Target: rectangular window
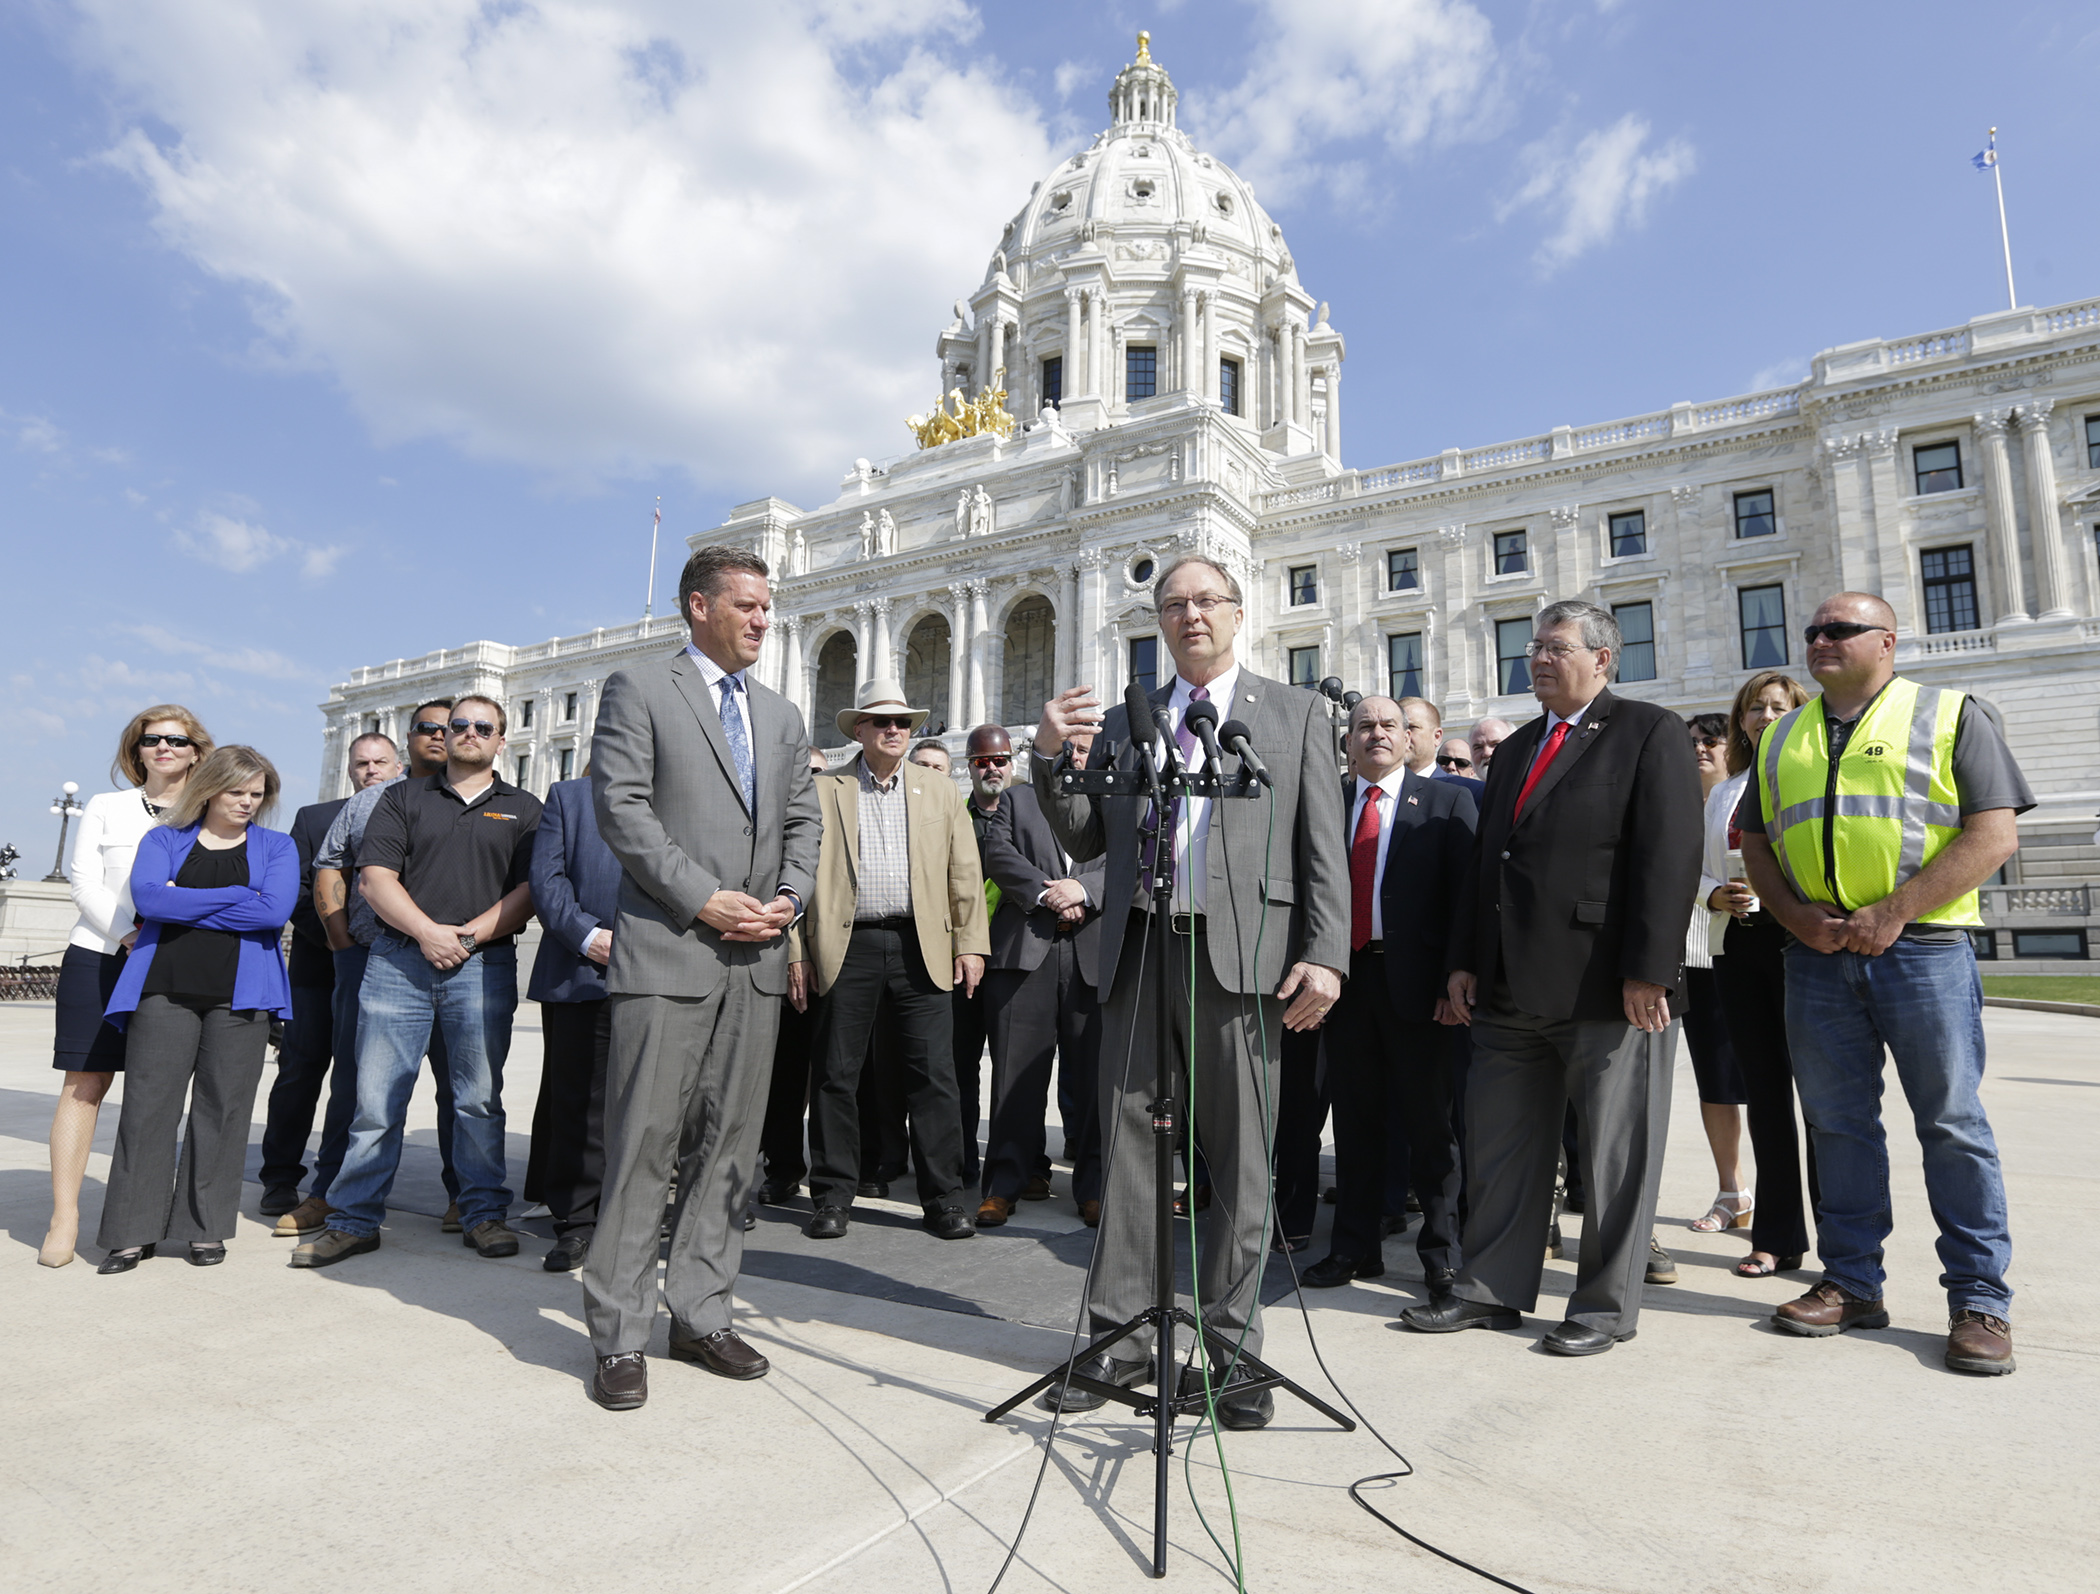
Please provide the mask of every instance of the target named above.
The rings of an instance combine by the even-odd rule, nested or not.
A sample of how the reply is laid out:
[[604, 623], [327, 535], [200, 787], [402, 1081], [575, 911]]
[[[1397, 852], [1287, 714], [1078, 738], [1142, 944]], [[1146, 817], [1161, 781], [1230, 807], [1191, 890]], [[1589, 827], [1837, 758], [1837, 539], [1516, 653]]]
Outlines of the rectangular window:
[[1523, 573], [1528, 570], [1527, 532], [1520, 530], [1496, 533], [1493, 540], [1494, 554], [1494, 574], [1501, 575]]
[[1288, 576], [1289, 605], [1294, 606], [1316, 604], [1318, 600], [1317, 566], [1307, 565], [1290, 568]]
[[1126, 400], [1132, 402], [1153, 397], [1156, 393], [1157, 363], [1156, 349], [1151, 346], [1129, 346], [1126, 351]]
[[1613, 606], [1612, 613], [1620, 627], [1623, 645], [1619, 660], [1619, 679], [1623, 681], [1650, 681], [1657, 677], [1652, 608], [1648, 601]]
[[1041, 387], [1044, 404], [1053, 407], [1060, 406], [1062, 397], [1062, 356], [1044, 359], [1041, 364]]
[[1774, 535], [1777, 531], [1774, 496], [1770, 489], [1736, 493], [1733, 500], [1736, 532], [1738, 538], [1750, 538]]
[[1960, 457], [1960, 446], [1956, 440], [1914, 449], [1914, 464], [1917, 495], [1923, 495], [1960, 489], [1964, 486]]
[[2027, 930], [2014, 929], [2011, 933], [2014, 959], [2085, 959], [2087, 955], [2086, 933], [2083, 929]]
[[1609, 517], [1609, 536], [1611, 556], [1617, 558], [1638, 556], [1647, 553], [1644, 511], [1636, 511], [1614, 514]]
[[1421, 632], [1388, 635], [1388, 652], [1389, 694], [1396, 699], [1423, 695], [1423, 650]]
[[1963, 632], [1977, 629], [1979, 622], [1971, 546], [1924, 550], [1920, 556], [1928, 633]]
[[1526, 651], [1533, 635], [1533, 625], [1529, 619], [1498, 620], [1495, 624], [1498, 692], [1505, 695], [1527, 692], [1531, 685]]
[[1319, 649], [1316, 645], [1288, 648], [1288, 679], [1291, 685], [1316, 690], [1319, 680]]
[[1134, 638], [1129, 641], [1129, 680], [1149, 693], [1157, 689], [1158, 681], [1158, 637], [1148, 636]]
[[1220, 359], [1219, 390], [1221, 407], [1225, 413], [1237, 416], [1242, 414], [1240, 392], [1241, 364], [1237, 359]]
[[1386, 569], [1389, 592], [1419, 590], [1419, 567], [1417, 550], [1413, 548], [1389, 550], [1386, 557]]
[[2092, 415], [2085, 418], [2085, 435], [2088, 452], [2088, 465], [2090, 469], [2100, 470], [2100, 415]]
[[573, 692], [565, 694], [564, 722], [573, 722], [577, 719], [578, 701], [578, 695]]
[[534, 722], [534, 699], [528, 698], [522, 702], [520, 709], [520, 729], [530, 729]]
[[575, 752], [573, 748], [564, 748], [560, 750], [558, 763], [559, 771], [558, 780], [565, 781], [572, 779], [574, 775], [574, 760]]
[[528, 757], [520, 756], [515, 759], [513, 784], [524, 789], [527, 776], [528, 766]]
[[1743, 665], [1745, 669], [1780, 668], [1788, 664], [1783, 588], [1778, 585], [1742, 589], [1739, 594]]

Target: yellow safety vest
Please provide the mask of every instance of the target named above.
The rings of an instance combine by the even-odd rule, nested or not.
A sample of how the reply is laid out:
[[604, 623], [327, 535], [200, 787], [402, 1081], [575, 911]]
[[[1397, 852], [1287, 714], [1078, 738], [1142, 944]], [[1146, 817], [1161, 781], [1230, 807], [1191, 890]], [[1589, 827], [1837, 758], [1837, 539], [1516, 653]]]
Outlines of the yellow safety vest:
[[[1883, 900], [1927, 865], [1962, 829], [1952, 749], [1965, 693], [1926, 688], [1898, 676], [1867, 707], [1832, 770], [1827, 721], [1820, 698], [1793, 710], [1766, 730], [1758, 748], [1758, 773], [1766, 832], [1788, 881], [1801, 900], [1830, 902], [1847, 911]], [[1978, 895], [1975, 890], [1920, 917], [1917, 922], [1951, 926], [1980, 926]]]

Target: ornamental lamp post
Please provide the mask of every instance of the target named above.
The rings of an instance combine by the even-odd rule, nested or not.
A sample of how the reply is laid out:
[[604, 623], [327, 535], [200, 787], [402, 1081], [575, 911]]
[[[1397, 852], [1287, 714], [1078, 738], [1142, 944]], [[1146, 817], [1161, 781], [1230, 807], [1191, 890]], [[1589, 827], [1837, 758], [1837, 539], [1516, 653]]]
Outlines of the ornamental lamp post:
[[80, 788], [77, 782], [67, 781], [62, 784], [61, 795], [50, 807], [50, 812], [61, 817], [61, 832], [53, 871], [45, 877], [47, 883], [63, 883], [66, 879], [64, 867], [66, 837], [71, 818], [85, 812], [84, 807], [74, 800]]

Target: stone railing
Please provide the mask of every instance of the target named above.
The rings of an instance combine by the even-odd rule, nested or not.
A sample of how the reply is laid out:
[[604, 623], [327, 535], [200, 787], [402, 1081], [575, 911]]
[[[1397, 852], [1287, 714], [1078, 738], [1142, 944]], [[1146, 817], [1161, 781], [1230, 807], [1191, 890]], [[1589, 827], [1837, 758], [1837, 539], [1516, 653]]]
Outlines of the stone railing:
[[1886, 345], [1888, 364], [1900, 366], [1938, 358], [1963, 355], [1969, 352], [1970, 336], [1966, 329], [1932, 334], [1919, 338]]
[[362, 667], [352, 672], [344, 687], [358, 687], [421, 676], [471, 670], [478, 666], [503, 669], [554, 659], [566, 654], [592, 652], [608, 645], [638, 642], [660, 635], [669, 637], [681, 630], [676, 616], [657, 616], [646, 622], [637, 622], [521, 646], [511, 646], [485, 641], [454, 649], [442, 649], [415, 659], [398, 659], [382, 665]]
[[2084, 918], [2093, 915], [2093, 889], [2088, 883], [2063, 886], [1986, 886], [1979, 889], [1983, 912], [1993, 917], [2038, 916]]
[[2100, 300], [2062, 307], [2044, 314], [2041, 318], [2043, 329], [2051, 334], [2075, 330], [2082, 327], [2100, 326]]
[[1572, 432], [1571, 442], [1576, 451], [1615, 447], [1651, 437], [1668, 436], [1671, 431], [1671, 415], [1666, 412]]
[[1996, 634], [1988, 630], [1971, 631], [1904, 638], [1899, 642], [1898, 653], [1901, 659], [1928, 658], [1967, 653], [1995, 651]]

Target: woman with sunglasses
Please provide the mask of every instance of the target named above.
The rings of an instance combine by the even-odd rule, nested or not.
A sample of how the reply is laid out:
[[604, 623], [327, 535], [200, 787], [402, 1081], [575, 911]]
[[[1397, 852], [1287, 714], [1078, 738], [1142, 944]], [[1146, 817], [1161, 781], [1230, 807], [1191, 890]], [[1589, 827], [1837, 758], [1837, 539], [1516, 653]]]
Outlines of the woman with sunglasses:
[[[1761, 910], [1744, 877], [1740, 855], [1740, 809], [1752, 774], [1759, 738], [1767, 727], [1810, 698], [1804, 687], [1780, 671], [1766, 671], [1752, 677], [1737, 694], [1727, 723], [1726, 777], [1709, 792], [1705, 816], [1705, 848], [1701, 887], [1703, 905], [1711, 911], [1714, 978], [1744, 1091], [1749, 1133], [1757, 1174], [1757, 1199], [1747, 1222], [1732, 1218], [1732, 1227], [1749, 1227], [1752, 1253], [1734, 1268], [1742, 1277], [1757, 1278], [1800, 1267], [1808, 1247], [1799, 1133], [1796, 1126], [1792, 1067], [1785, 1022], [1784, 932], [1776, 920]], [[1812, 1153], [1806, 1174], [1811, 1201], [1816, 1191]], [[1717, 1199], [1715, 1214], [1730, 1207]]]
[[[1685, 1037], [1693, 1062], [1703, 1128], [1716, 1165], [1719, 1191], [1709, 1211], [1688, 1225], [1698, 1233], [1749, 1227], [1753, 1201], [1742, 1167], [1743, 1105], [1748, 1097], [1722, 1012], [1712, 956], [1711, 914], [1694, 911], [1687, 933]], [[1706, 713], [1686, 717], [1704, 797], [1708, 798], [1727, 778], [1725, 755], [1728, 721], [1720, 714]]]
[[[144, 924], [111, 1000], [107, 1016], [127, 1033], [127, 1086], [99, 1233], [107, 1253], [98, 1273], [128, 1272], [164, 1242], [187, 1241], [187, 1260], [196, 1267], [218, 1264], [234, 1229], [253, 1102], [262, 1073], [271, 1017], [289, 1018], [289, 984], [280, 939], [298, 894], [300, 865], [292, 838], [259, 824], [275, 805], [281, 784], [273, 765], [251, 747], [226, 745], [203, 760], [163, 823], [140, 840], [130, 890]], [[191, 1100], [178, 1163], [177, 1132], [187, 1096]]]
[[57, 1268], [73, 1261], [79, 1226], [79, 1194], [103, 1098], [125, 1063], [125, 1039], [103, 1016], [137, 932], [129, 881], [138, 844], [180, 797], [195, 765], [214, 745], [193, 713], [179, 705], [162, 703], [134, 715], [121, 733], [111, 773], [120, 788], [88, 799], [65, 864], [70, 889], [79, 916], [64, 955], [57, 986], [54, 1067], [65, 1074], [49, 1137], [54, 1211], [37, 1259], [42, 1266]]

